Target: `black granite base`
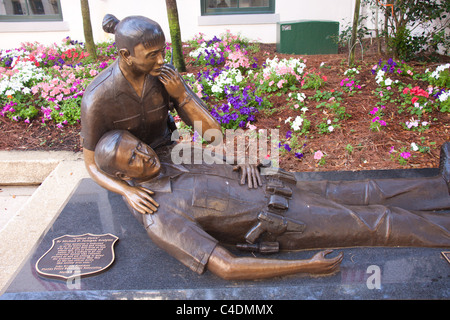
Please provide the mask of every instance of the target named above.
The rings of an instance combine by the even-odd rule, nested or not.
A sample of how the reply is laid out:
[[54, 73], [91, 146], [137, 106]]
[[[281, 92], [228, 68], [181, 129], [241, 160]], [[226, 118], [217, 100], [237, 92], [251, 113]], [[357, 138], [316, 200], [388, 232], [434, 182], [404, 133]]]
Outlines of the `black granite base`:
[[[212, 300], [233, 299], [241, 300], [343, 299], [450, 299], [450, 265], [440, 252], [450, 250], [437, 248], [349, 248], [336, 250], [330, 257], [343, 250], [345, 256], [339, 273], [327, 277], [290, 276], [258, 281], [225, 281], [208, 272], [202, 275], [195, 274], [153, 244], [142, 227], [129, 212], [122, 198], [100, 187], [90, 179], [84, 179], [45, 236], [0, 299], [6, 300], [19, 299], [55, 299], [59, 300], [82, 299], [202, 299]], [[112, 266], [103, 273], [83, 278], [77, 283], [49, 279], [38, 275], [35, 269], [35, 262], [51, 247], [53, 239], [67, 234], [76, 235], [85, 233], [97, 234], [112, 233], [121, 239], [115, 245], [116, 259]], [[435, 169], [423, 170], [401, 170], [354, 172], [298, 173], [298, 179], [359, 179], [368, 178], [430, 176], [437, 174]], [[312, 257], [317, 251], [312, 250], [277, 254], [270, 257], [295, 258], [304, 259]], [[374, 277], [378, 270], [381, 275], [378, 288]]]

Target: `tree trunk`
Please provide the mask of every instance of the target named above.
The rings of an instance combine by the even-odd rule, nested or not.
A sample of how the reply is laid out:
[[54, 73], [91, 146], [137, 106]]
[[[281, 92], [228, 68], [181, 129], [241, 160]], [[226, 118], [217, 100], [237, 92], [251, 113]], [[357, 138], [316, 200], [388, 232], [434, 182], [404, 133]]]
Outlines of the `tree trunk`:
[[356, 0], [355, 3], [355, 8], [353, 20], [353, 24], [351, 41], [350, 46], [351, 44], [350, 50], [351, 48], [349, 64], [351, 67], [354, 63], [356, 46], [357, 35], [359, 18], [360, 12], [360, 8], [361, 0]]
[[85, 40], [85, 47], [90, 56], [95, 60], [96, 59], [97, 59], [96, 51], [96, 47], [93, 38], [92, 28], [91, 23], [89, 5], [88, 0], [80, 0], [81, 2], [81, 9], [82, 13], [83, 25]]
[[177, 4], [176, 0], [166, 0], [166, 3], [168, 18], [170, 33], [172, 45], [172, 55], [173, 63], [176, 69], [180, 72], [185, 72], [186, 68], [182, 50], [181, 34], [178, 15]]
[[385, 7], [385, 15], [384, 28], [385, 42], [386, 52], [388, 52], [390, 51], [389, 46], [390, 39], [389, 34], [389, 12], [391, 12], [387, 9], [390, 7]]
[[375, 17], [376, 23], [376, 33], [377, 49], [378, 55], [380, 55], [382, 54], [382, 50], [380, 34], [379, 29], [379, 9], [377, 5], [376, 10], [376, 19]]

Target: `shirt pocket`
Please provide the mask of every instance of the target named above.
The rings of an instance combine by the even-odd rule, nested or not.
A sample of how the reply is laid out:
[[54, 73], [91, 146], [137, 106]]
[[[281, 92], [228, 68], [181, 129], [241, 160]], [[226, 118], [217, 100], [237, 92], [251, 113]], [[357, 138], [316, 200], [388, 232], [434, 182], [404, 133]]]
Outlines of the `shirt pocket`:
[[131, 130], [136, 129], [140, 126], [141, 122], [141, 115], [139, 114], [123, 119], [114, 121], [113, 124], [114, 125], [114, 129], [121, 130]]
[[152, 122], [160, 123], [164, 123], [164, 121], [167, 121], [169, 109], [167, 105], [166, 104], [162, 104], [162, 105], [155, 107], [151, 108], [151, 109], [146, 111], [146, 116], [147, 118], [152, 120]]
[[217, 179], [201, 176], [197, 176], [195, 180], [193, 192], [192, 206], [199, 207], [222, 212], [227, 211], [230, 205], [230, 186], [229, 182], [225, 179]]

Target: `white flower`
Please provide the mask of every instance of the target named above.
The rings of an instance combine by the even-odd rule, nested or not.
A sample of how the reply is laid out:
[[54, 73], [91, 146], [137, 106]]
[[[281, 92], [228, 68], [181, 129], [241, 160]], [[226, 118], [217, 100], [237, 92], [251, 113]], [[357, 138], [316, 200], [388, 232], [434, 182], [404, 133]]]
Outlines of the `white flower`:
[[217, 84], [215, 84], [211, 87], [211, 91], [215, 93], [222, 93], [223, 91], [222, 87]]
[[393, 81], [389, 78], [384, 81], [384, 82], [386, 86], [390, 86], [391, 85]]
[[383, 81], [385, 73], [383, 70], [379, 70], [377, 73], [376, 78], [375, 78], [378, 85], [379, 83], [380, 85], [381, 81]]
[[[436, 71], [432, 72], [431, 77], [435, 78], [436, 80], [440, 78], [440, 73], [445, 70], [450, 68], [450, 63], [446, 63], [448, 64], [438, 66], [435, 70]], [[428, 69], [424, 72], [426, 73], [428, 70]]]
[[22, 93], [27, 94], [29, 94], [31, 91], [31, 89], [27, 87], [25, 87], [22, 89]]
[[359, 72], [356, 68], [352, 68], [347, 70], [344, 72], [344, 75], [348, 75], [346, 74], [351, 73], [359, 74]]
[[410, 129], [413, 127], [418, 127], [419, 120], [415, 120], [414, 118], [411, 118], [410, 121], [406, 121], [407, 128]]
[[418, 151], [419, 148], [418, 147], [416, 144], [417, 143], [412, 142], [414, 143], [411, 143], [411, 147], [413, 151]]
[[294, 121], [291, 125], [291, 127], [294, 131], [298, 131], [300, 128], [303, 122], [303, 118], [299, 116], [297, 116]]
[[448, 99], [450, 95], [450, 91], [445, 92], [445, 91], [441, 93], [438, 98], [440, 102], [444, 102]]
[[330, 132], [334, 131], [334, 127], [333, 126], [329, 126], [328, 129], [329, 133]]
[[297, 96], [297, 100], [301, 102], [303, 102], [305, 100], [306, 96], [304, 93], [298, 93]]
[[377, 73], [376, 78], [380, 78], [384, 77], [385, 73], [385, 71], [381, 70], [380, 69]]

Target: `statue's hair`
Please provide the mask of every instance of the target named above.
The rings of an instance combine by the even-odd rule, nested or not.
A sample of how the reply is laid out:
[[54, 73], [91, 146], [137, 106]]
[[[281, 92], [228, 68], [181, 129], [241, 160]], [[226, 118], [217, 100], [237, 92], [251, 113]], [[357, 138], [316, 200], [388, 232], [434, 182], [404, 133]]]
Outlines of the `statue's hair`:
[[164, 33], [160, 25], [156, 22], [148, 18], [141, 16], [131, 16], [127, 17], [122, 20], [118, 20], [114, 15], [108, 14], [104, 17], [102, 25], [105, 32], [116, 34], [115, 35], [115, 41], [117, 49], [126, 49], [133, 55], [135, 46], [142, 44], [147, 48], [160, 43], [161, 41], [165, 41]]
[[96, 145], [94, 158], [96, 164], [99, 169], [112, 176], [114, 176], [119, 171], [115, 164], [116, 164], [116, 157], [118, 148], [126, 130], [114, 130], [106, 133], [102, 137]]

